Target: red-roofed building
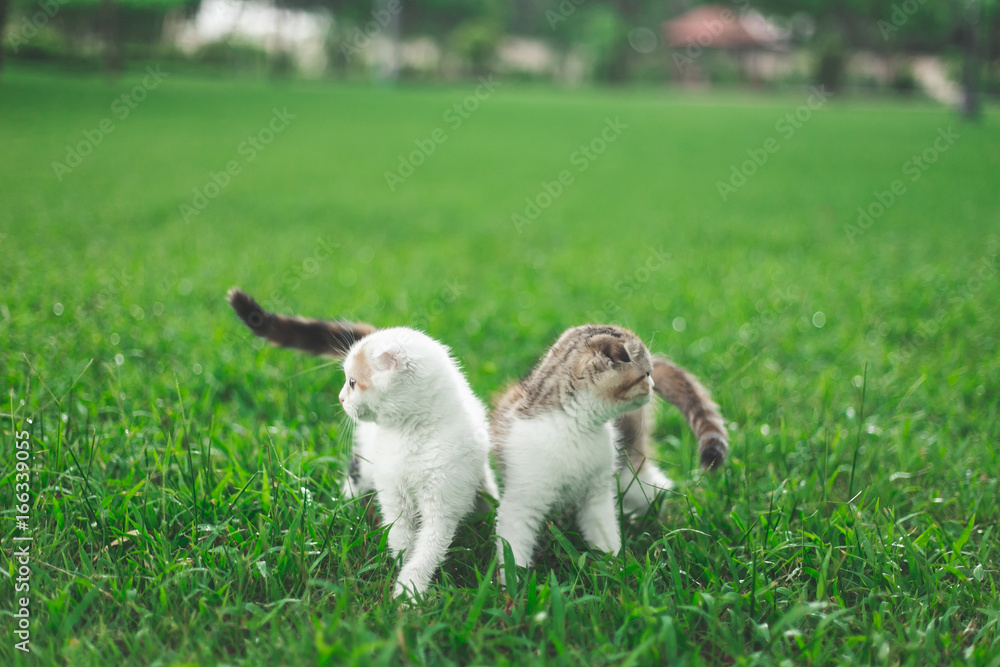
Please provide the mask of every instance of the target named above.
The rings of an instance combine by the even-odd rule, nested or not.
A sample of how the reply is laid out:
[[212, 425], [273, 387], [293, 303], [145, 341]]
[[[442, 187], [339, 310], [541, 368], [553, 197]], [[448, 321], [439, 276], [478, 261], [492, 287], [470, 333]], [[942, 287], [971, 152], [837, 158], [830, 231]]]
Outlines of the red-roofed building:
[[699, 60], [705, 51], [728, 52], [739, 66], [746, 78], [755, 79], [754, 55], [760, 53], [783, 51], [787, 48], [788, 32], [781, 29], [755, 10], [741, 12], [735, 5], [711, 4], [696, 7], [673, 20], [663, 23], [664, 40], [674, 51], [673, 59], [680, 79], [689, 82], [704, 82], [706, 78]]

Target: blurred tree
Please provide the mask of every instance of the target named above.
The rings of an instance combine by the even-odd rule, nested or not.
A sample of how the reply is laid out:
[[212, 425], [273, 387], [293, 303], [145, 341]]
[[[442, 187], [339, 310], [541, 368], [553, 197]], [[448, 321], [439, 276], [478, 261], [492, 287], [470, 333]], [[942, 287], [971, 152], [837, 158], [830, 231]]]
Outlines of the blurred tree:
[[844, 82], [846, 67], [847, 54], [841, 36], [837, 33], [830, 33], [821, 37], [817, 48], [816, 81], [828, 90], [835, 93], [840, 91]]
[[[505, 0], [398, 0], [399, 12], [389, 11], [389, 3], [378, 0], [275, 0], [279, 6], [307, 9], [325, 9], [333, 15], [335, 21], [332, 39], [339, 42], [339, 48], [330, 49], [333, 53], [346, 50], [352, 53], [375, 35], [401, 41], [407, 36], [425, 35], [447, 44], [468, 63], [472, 71], [481, 73], [488, 69], [501, 39], [510, 31], [510, 17], [514, 14]], [[341, 66], [346, 66], [348, 59], [338, 57], [334, 60]]]
[[2, 71], [4, 66], [4, 57], [3, 40], [5, 33], [10, 4], [9, 0], [0, 0], [0, 71]]
[[385, 52], [378, 54], [373, 72], [373, 77], [377, 82], [394, 84], [397, 80], [399, 75], [401, 56], [401, 15], [403, 11], [403, 5], [401, 0], [372, 0], [372, 17], [381, 31], [382, 38], [388, 43], [388, 48]]
[[583, 48], [591, 61], [593, 77], [598, 80], [613, 83], [621, 82], [627, 74], [627, 55], [622, 50], [628, 48], [627, 36], [628, 28], [620, 15], [610, 3], [596, 3], [579, 11], [579, 20], [571, 27], [567, 25], [567, 30], [572, 32], [574, 38]]
[[[943, 53], [957, 46], [962, 55], [962, 111], [967, 118], [976, 118], [979, 113], [979, 90], [981, 83], [981, 60], [984, 55], [993, 66], [1000, 55], [1000, 0], [952, 0], [944, 2], [929, 0], [821, 0], [754, 0], [754, 8], [789, 15], [799, 12], [806, 12], [815, 18], [820, 28], [820, 45], [826, 34], [839, 33], [848, 48], [871, 48], [878, 51], [897, 51]], [[832, 71], [827, 54], [820, 50], [820, 70]], [[985, 24], [986, 44], [982, 43]]]
[[496, 24], [503, 33], [508, 29], [508, 14], [507, 3], [503, 0], [408, 0], [406, 4], [406, 9], [402, 29], [403, 34], [422, 34], [437, 37], [446, 37], [458, 27], [470, 21], [480, 20]]
[[504, 34], [503, 26], [488, 18], [468, 20], [459, 25], [450, 33], [449, 40], [452, 50], [468, 64], [474, 76], [481, 76], [487, 74], [491, 69], [494, 58]]
[[104, 46], [104, 60], [107, 71], [113, 73], [119, 73], [123, 68], [122, 48], [120, 40], [121, 34], [118, 29], [118, 9], [116, 0], [101, 0], [100, 21], [100, 30]]
[[1000, 93], [1000, 12], [998, 8], [1000, 4], [997, 0], [988, 0], [984, 5], [984, 22], [987, 26], [986, 33], [986, 43], [983, 50], [986, 64], [985, 84], [991, 93], [995, 94]]
[[[500, 44], [507, 35], [531, 36], [549, 43], [563, 53], [586, 52], [595, 79], [611, 82], [631, 81], [639, 67], [649, 67], [651, 56], [639, 54], [628, 42], [629, 30], [642, 27], [659, 36], [661, 23], [707, 0], [426, 0], [272, 0], [279, 7], [328, 11], [334, 18], [328, 45], [333, 63], [343, 69], [360, 62], [345, 55], [345, 49], [356, 55], [376, 34], [397, 41], [418, 35], [430, 37], [460, 57], [471, 71], [481, 73], [490, 67]], [[975, 110], [984, 57], [987, 63], [986, 85], [1000, 85], [1000, 0], [734, 0], [713, 0], [737, 12], [752, 9], [795, 25], [794, 17], [809, 16], [816, 27], [816, 38], [806, 44], [817, 53], [817, 76], [825, 81], [841, 81], [849, 52], [868, 48], [890, 56], [897, 52], [943, 53], [950, 50], [964, 54], [963, 80], [968, 109]], [[108, 71], [122, 70], [125, 59], [151, 58], [161, 46], [165, 16], [193, 13], [201, 0], [0, 0], [0, 35], [5, 27], [13, 35], [41, 33], [21, 50], [8, 48], [20, 57], [51, 57], [77, 61], [95, 58], [94, 43], [101, 45], [100, 55]], [[400, 7], [389, 22], [379, 20], [390, 6]], [[831, 46], [836, 40], [842, 45], [838, 54]]]
[[151, 54], [162, 38], [165, 17], [171, 13], [189, 13], [197, 9], [201, 0], [8, 0], [0, 0], [9, 10], [9, 30], [17, 36], [11, 36], [11, 43], [17, 46], [12, 50], [18, 55], [37, 59], [90, 60], [96, 55], [92, 45], [99, 44], [99, 55], [108, 71], [117, 72], [123, 70], [127, 46], [146, 57]]
[[967, 0], [963, 14], [961, 36], [964, 58], [963, 62], [962, 83], [963, 90], [962, 111], [966, 119], [974, 120], [980, 116], [979, 90], [980, 79], [979, 68], [979, 27], [981, 16], [979, 0]]

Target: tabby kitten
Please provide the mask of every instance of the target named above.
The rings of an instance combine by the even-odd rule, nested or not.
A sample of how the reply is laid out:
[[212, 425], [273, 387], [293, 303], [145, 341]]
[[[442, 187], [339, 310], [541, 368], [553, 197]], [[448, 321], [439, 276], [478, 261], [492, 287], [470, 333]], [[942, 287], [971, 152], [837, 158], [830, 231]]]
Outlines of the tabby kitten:
[[724, 461], [728, 448], [725, 428], [718, 410], [705, 389], [691, 374], [663, 358], [653, 357], [633, 332], [614, 326], [585, 325], [566, 331], [527, 377], [498, 398], [491, 425], [493, 447], [506, 477], [498, 514], [497, 535], [509, 543], [517, 566], [529, 565], [541, 523], [550, 510], [563, 503], [575, 506], [582, 535], [590, 544], [607, 552], [617, 552], [621, 546], [615, 503], [615, 471], [625, 513], [644, 512], [657, 494], [672, 487], [672, 483], [649, 458], [651, 450], [652, 407], [649, 403], [653, 390], [681, 409], [698, 438], [702, 467], [713, 470]]
[[567, 503], [576, 509], [579, 527], [586, 542], [606, 552], [618, 552], [621, 547], [614, 480], [618, 460], [616, 419], [648, 404], [654, 392], [652, 357], [640, 339], [632, 332], [616, 326], [585, 325], [567, 330], [528, 376], [501, 396], [493, 413], [491, 429], [493, 447], [504, 474], [504, 485], [497, 516], [499, 559], [504, 560], [502, 539], [508, 542], [516, 565], [529, 565], [542, 522], [554, 507]]

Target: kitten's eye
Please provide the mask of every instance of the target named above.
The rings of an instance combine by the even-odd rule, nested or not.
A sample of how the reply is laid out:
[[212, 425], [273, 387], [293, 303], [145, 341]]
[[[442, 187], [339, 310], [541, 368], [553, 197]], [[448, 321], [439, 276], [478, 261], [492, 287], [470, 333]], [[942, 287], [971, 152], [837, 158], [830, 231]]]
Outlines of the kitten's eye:
[[351, 378], [349, 380], [349, 387], [354, 390], [356, 383], [355, 379]]

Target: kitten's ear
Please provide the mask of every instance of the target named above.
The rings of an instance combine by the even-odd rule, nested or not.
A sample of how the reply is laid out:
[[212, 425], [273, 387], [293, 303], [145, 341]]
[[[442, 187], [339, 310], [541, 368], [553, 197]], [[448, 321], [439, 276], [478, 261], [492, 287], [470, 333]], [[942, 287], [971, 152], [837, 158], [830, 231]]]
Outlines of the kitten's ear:
[[373, 363], [373, 367], [378, 371], [389, 371], [394, 370], [405, 365], [406, 358], [402, 350], [398, 348], [392, 347], [384, 350], [374, 356]]
[[622, 341], [611, 336], [605, 335], [594, 336], [587, 344], [596, 354], [601, 355], [615, 362], [619, 362], [626, 363], [632, 361]]

